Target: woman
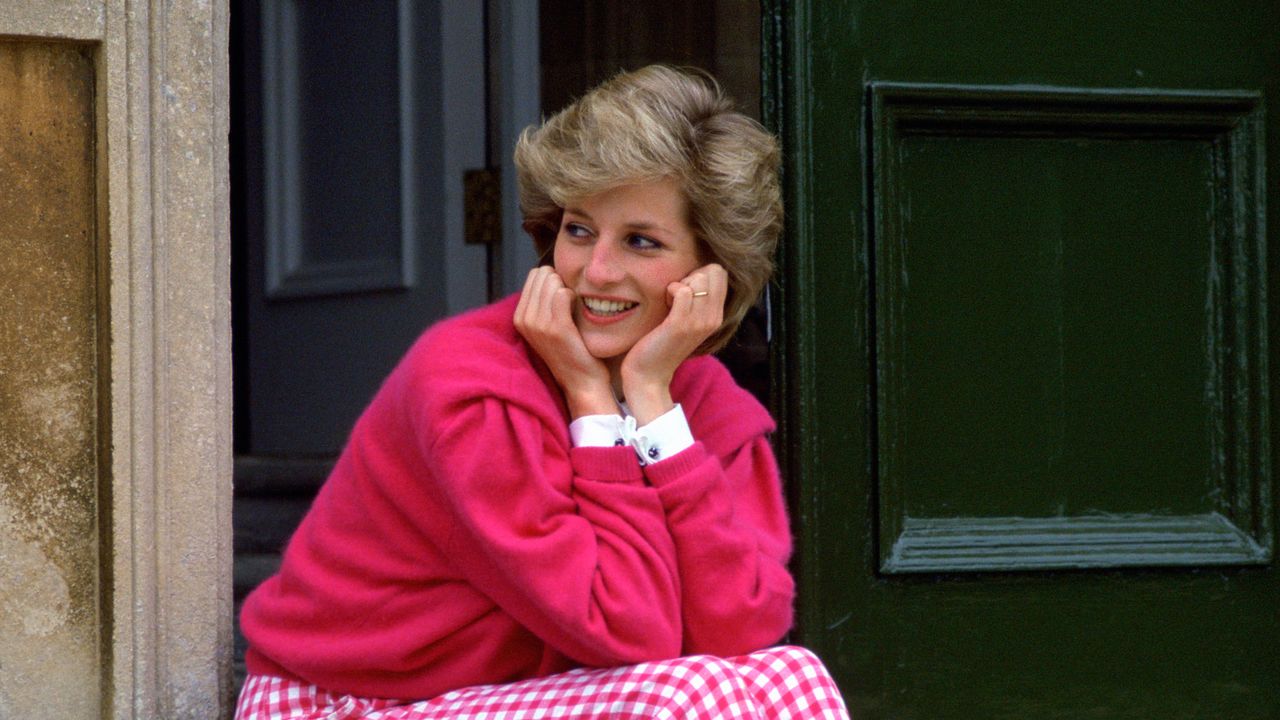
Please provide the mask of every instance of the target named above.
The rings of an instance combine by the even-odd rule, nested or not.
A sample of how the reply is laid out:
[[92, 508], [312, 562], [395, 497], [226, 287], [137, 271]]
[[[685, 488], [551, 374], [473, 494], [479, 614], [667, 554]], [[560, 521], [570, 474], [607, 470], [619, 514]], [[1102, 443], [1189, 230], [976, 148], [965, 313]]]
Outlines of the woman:
[[726, 342], [767, 281], [781, 221], [776, 142], [702, 77], [657, 65], [613, 78], [536, 129], [525, 130], [515, 152], [527, 229], [550, 264], [532, 270], [520, 295], [440, 323], [420, 337], [360, 418], [338, 463], [287, 548], [282, 569], [247, 598], [242, 615], [249, 673], [237, 718], [387, 718], [504, 717], [845, 717], [843, 705], [821, 662], [800, 648], [773, 648], [792, 623], [793, 582], [786, 567], [791, 541], [777, 471], [766, 436], [774, 427], [766, 411], [708, 354]]

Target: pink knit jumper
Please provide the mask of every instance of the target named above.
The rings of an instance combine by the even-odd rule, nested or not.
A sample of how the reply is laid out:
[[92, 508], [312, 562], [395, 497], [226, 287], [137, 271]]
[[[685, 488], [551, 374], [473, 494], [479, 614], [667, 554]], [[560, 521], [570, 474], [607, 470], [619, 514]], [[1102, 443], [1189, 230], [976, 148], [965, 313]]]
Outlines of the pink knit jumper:
[[670, 459], [642, 467], [631, 447], [571, 447], [565, 403], [550, 373], [513, 328], [514, 297], [434, 325], [415, 343], [360, 417], [335, 468], [287, 548], [281, 570], [248, 596], [241, 617], [249, 672], [304, 681], [326, 689], [368, 697], [429, 698], [460, 687], [538, 677], [579, 666], [609, 667], [690, 654], [739, 655], [776, 643], [791, 625], [794, 585], [785, 565], [792, 545], [777, 470], [766, 436], [774, 427], [768, 413], [710, 356], [686, 360], [670, 385], [674, 401], [683, 404], [696, 444]]

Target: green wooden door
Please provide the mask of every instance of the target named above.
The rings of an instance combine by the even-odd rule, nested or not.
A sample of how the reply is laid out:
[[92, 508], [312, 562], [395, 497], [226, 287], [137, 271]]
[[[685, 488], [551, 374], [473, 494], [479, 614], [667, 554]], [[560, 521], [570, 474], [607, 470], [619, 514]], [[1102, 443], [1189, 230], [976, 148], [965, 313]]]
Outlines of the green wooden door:
[[1280, 2], [889, 2], [809, 0], [774, 4], [767, 108], [786, 142], [789, 227], [782, 272], [781, 433], [801, 548], [799, 639], [819, 651], [838, 676], [856, 718], [1280, 718], [1280, 574], [1275, 561], [1274, 400], [1277, 277], [1267, 257], [1276, 237], [1280, 159]]

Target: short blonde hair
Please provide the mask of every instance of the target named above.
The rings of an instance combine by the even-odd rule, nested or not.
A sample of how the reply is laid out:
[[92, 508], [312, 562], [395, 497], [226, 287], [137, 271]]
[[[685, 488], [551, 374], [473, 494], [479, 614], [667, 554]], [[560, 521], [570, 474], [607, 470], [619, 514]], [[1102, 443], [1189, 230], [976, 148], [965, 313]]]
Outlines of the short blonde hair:
[[713, 78], [703, 72], [653, 65], [608, 80], [537, 127], [525, 128], [517, 142], [515, 159], [524, 224], [544, 259], [552, 252], [564, 207], [572, 201], [623, 185], [672, 178], [677, 181], [689, 206], [689, 221], [704, 257], [725, 267], [730, 280], [723, 325], [697, 349], [701, 353], [715, 352], [726, 344], [771, 277], [774, 251], [782, 228], [783, 212], [778, 176], [780, 153], [776, 139], [752, 119], [734, 110], [733, 104]]

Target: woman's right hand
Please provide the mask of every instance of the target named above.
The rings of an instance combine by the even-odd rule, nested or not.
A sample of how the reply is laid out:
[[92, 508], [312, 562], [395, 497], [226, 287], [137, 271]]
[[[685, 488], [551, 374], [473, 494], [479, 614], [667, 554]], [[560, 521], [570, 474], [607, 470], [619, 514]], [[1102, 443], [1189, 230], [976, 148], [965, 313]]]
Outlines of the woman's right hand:
[[530, 271], [514, 314], [515, 328], [547, 365], [563, 391], [573, 420], [589, 414], [618, 414], [608, 370], [604, 363], [590, 354], [573, 320], [574, 295], [551, 266], [540, 266]]

